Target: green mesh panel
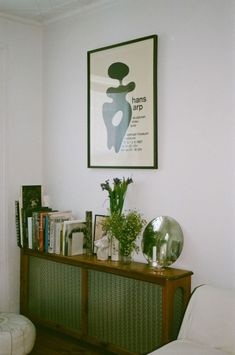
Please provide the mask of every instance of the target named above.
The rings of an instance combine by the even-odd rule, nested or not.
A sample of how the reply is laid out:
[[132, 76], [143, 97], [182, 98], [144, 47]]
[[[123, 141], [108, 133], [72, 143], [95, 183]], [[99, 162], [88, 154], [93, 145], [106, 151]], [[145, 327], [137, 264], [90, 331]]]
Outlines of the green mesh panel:
[[89, 297], [88, 312], [89, 316], [88, 323], [89, 324], [88, 335], [97, 337], [105, 342], [112, 343], [133, 352], [146, 353], [156, 348], [161, 344], [162, 334], [162, 289], [160, 286], [150, 283], [96, 271], [89, 271], [88, 285], [89, 287]]
[[182, 321], [184, 309], [183, 298], [183, 293], [184, 293], [183, 289], [180, 287], [176, 289], [174, 297], [174, 311], [173, 315], [174, 319], [173, 323], [172, 332], [173, 339], [175, 339], [177, 338], [180, 327]]
[[[88, 270], [88, 335], [96, 337], [100, 340], [140, 354], [148, 353], [160, 346], [162, 339], [162, 287], [155, 284], [102, 272]], [[38, 317], [77, 331], [81, 330], [82, 319], [81, 314], [81, 291], [82, 279], [81, 268], [30, 256], [29, 261], [29, 312]], [[183, 289], [178, 287], [174, 299], [174, 321], [172, 325], [173, 335], [176, 339], [183, 315]]]
[[42, 319], [51, 321], [72, 329], [79, 330], [81, 326], [81, 269], [78, 267], [50, 261], [34, 257], [29, 257], [29, 312]]

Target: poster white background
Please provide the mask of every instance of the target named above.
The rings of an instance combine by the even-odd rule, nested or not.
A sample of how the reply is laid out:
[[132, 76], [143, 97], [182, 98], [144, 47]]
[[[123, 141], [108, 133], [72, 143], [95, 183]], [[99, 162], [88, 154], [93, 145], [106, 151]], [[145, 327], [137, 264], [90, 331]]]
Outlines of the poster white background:
[[[90, 148], [91, 166], [133, 166], [148, 167], [153, 166], [154, 148], [154, 113], [153, 82], [154, 78], [153, 55], [153, 39], [151, 38], [128, 44], [110, 48], [91, 53], [90, 61]], [[108, 149], [107, 144], [107, 132], [102, 113], [103, 104], [107, 102], [112, 102], [112, 99], [107, 96], [106, 92], [109, 87], [119, 87], [119, 80], [113, 79], [108, 76], [108, 67], [115, 62], [125, 63], [129, 68], [129, 74], [123, 78], [122, 85], [126, 85], [131, 82], [135, 82], [135, 87], [133, 91], [129, 92], [126, 96], [127, 101], [131, 104], [132, 110], [132, 118], [119, 151], [115, 152], [114, 148]], [[121, 113], [112, 119], [114, 125], [120, 122]]]

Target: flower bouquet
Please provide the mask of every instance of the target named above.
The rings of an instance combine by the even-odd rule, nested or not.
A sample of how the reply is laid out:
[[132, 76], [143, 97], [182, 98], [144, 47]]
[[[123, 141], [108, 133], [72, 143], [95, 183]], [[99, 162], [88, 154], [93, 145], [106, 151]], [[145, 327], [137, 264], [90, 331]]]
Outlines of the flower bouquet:
[[[110, 215], [104, 220], [103, 224], [103, 228], [104, 232], [108, 235], [115, 246], [114, 248], [117, 248], [117, 242], [115, 245], [115, 240], [119, 241], [118, 242], [118, 249], [120, 256], [126, 257], [130, 258], [133, 250], [139, 251], [136, 244], [136, 240], [146, 222], [142, 217], [140, 213], [135, 210], [131, 210], [124, 214], [123, 209], [125, 198], [128, 186], [133, 182], [132, 178], [123, 179], [113, 178], [113, 189], [110, 185], [108, 180], [101, 184], [102, 190], [107, 190], [110, 204]], [[112, 260], [118, 260], [117, 258]], [[116, 252], [117, 255], [117, 249]]]

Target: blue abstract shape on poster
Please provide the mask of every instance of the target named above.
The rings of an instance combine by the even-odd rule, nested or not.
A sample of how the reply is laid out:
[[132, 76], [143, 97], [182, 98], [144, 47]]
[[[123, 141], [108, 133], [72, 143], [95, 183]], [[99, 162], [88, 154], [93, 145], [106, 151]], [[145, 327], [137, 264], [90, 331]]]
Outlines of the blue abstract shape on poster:
[[111, 64], [108, 70], [108, 74], [110, 78], [119, 80], [119, 86], [115, 87], [109, 87], [106, 92], [107, 96], [112, 99], [112, 102], [108, 102], [104, 103], [102, 109], [104, 122], [106, 126], [107, 132], [107, 145], [108, 149], [112, 149], [113, 146], [116, 153], [118, 153], [120, 149], [125, 135], [131, 120], [132, 114], [132, 108], [126, 97], [127, 94], [135, 89], [135, 83], [130, 81], [127, 85], [123, 85], [123, 78], [128, 75], [129, 71], [129, 67], [125, 64], [120, 62], [116, 62]]

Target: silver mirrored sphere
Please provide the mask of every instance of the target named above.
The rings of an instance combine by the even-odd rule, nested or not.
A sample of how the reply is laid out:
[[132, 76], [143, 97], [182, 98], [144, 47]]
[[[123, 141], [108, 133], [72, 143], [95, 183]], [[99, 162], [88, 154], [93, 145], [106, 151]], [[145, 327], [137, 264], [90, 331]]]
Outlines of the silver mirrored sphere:
[[149, 264], [154, 267], [168, 267], [177, 260], [181, 253], [183, 246], [183, 233], [181, 228], [178, 222], [174, 219], [170, 217], [166, 216], [159, 216], [152, 220], [146, 227], [143, 234], [142, 245], [142, 250], [145, 257]]

